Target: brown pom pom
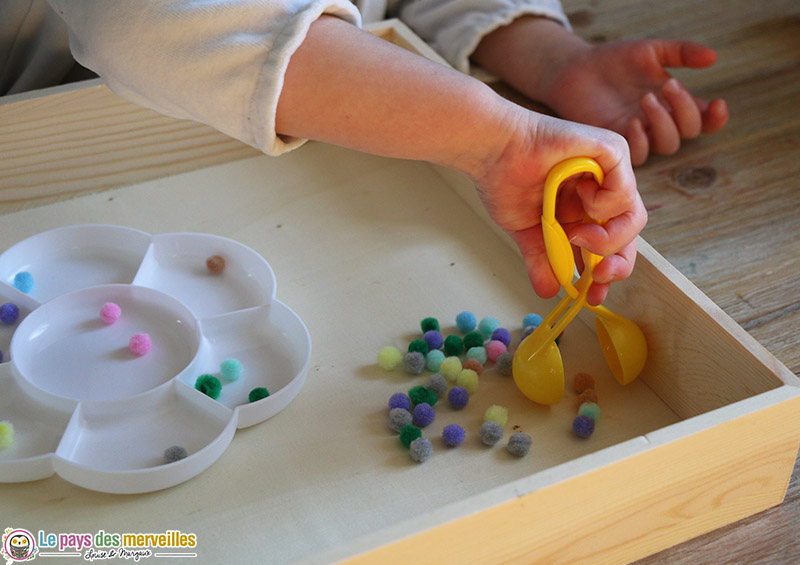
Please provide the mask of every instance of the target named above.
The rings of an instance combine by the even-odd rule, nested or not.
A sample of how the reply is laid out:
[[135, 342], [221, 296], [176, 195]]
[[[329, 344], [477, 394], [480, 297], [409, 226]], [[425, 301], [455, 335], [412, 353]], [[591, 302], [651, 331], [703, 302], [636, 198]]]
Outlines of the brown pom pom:
[[593, 402], [599, 404], [596, 392], [592, 389], [587, 389], [580, 393], [577, 398], [576, 405], [578, 407], [585, 402]]
[[226, 262], [223, 256], [215, 255], [210, 257], [206, 261], [206, 265], [209, 271], [213, 274], [219, 274], [224, 270]]
[[477, 359], [469, 358], [462, 362], [462, 369], [471, 369], [475, 371], [480, 376], [483, 370], [483, 365]]
[[576, 374], [574, 378], [574, 389], [577, 394], [582, 394], [586, 389], [595, 389], [595, 381], [594, 377], [587, 373], [581, 373]]

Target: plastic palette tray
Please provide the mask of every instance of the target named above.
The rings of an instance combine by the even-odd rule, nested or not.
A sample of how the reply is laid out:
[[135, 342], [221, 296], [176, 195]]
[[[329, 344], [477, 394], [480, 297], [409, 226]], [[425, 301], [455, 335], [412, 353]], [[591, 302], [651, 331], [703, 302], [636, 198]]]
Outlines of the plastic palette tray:
[[[15, 443], [0, 452], [0, 482], [39, 480], [55, 473], [73, 483], [92, 490], [116, 493], [148, 492], [172, 486], [198, 475], [222, 455], [237, 430], [273, 417], [291, 402], [303, 386], [311, 352], [310, 335], [300, 317], [275, 298], [275, 276], [269, 264], [253, 250], [233, 240], [208, 234], [174, 233], [153, 236], [135, 229], [106, 225], [77, 225], [47, 231], [21, 241], [0, 255], [0, 301], [16, 303], [21, 313], [16, 323], [0, 327], [0, 347], [7, 355], [0, 369], [0, 410], [15, 427]], [[195, 379], [204, 373], [218, 376], [221, 361], [235, 357], [245, 367], [239, 379], [224, 384], [216, 401], [194, 388]], [[154, 346], [148, 353], [138, 358], [128, 348], [129, 337], [138, 332], [148, 332]], [[107, 326], [98, 315], [105, 302], [116, 302], [123, 312], [119, 320]], [[28, 295], [13, 286], [16, 273], [30, 271], [35, 282]], [[188, 457], [165, 465], [164, 450], [175, 444], [186, 448]], [[225, 270], [215, 275], [204, 264], [214, 254], [226, 258]], [[267, 387], [269, 397], [250, 403], [247, 395], [254, 387]]]

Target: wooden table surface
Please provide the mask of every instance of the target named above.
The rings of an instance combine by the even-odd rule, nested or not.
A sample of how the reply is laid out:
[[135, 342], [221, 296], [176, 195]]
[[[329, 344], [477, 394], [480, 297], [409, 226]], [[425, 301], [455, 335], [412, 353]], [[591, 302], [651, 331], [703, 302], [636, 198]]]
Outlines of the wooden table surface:
[[[685, 144], [676, 156], [652, 158], [637, 170], [637, 178], [650, 218], [642, 236], [793, 372], [800, 375], [800, 3], [796, 0], [770, 0], [763, 2], [709, 0], [641, 1], [563, 0], [576, 33], [593, 41], [641, 38], [691, 39], [716, 49], [718, 62], [709, 70], [674, 73], [697, 95], [708, 100], [722, 96], [730, 107], [731, 121], [723, 131]], [[796, 465], [784, 504], [652, 556], [640, 563], [797, 563], [800, 559], [800, 465]]]
[[[770, 0], [763, 2], [709, 0], [690, 1], [563, 0], [576, 33], [593, 41], [651, 37], [697, 40], [717, 50], [719, 59], [712, 69], [674, 73], [697, 95], [707, 99], [722, 97], [728, 101], [732, 120], [723, 131], [685, 143], [677, 155], [651, 158], [636, 174], [650, 217], [642, 236], [792, 371], [800, 375], [800, 141], [800, 3], [796, 0]], [[15, 160], [0, 191], [1, 212], [48, 201], [25, 202], [31, 184], [57, 192], [74, 185], [73, 194], [124, 184], [140, 159], [164, 168], [160, 174], [190, 169], [195, 158], [207, 165], [211, 154], [227, 161], [226, 151], [248, 156], [252, 150], [208, 132], [203, 126], [181, 123], [167, 133], [177, 140], [167, 150], [126, 143], [114, 162], [119, 169], [97, 170], [90, 176], [71, 172], [76, 178], [64, 180], [64, 173], [35, 161], [41, 147], [14, 134], [13, 114], [0, 121], [0, 152]], [[800, 466], [796, 466], [785, 502], [778, 507], [687, 542], [640, 561], [646, 563], [794, 563], [800, 561]], [[116, 102], [106, 97], [99, 100], [110, 129], [116, 127]], [[59, 128], [84, 127], [49, 115], [40, 124], [58, 123]], [[126, 122], [138, 116], [120, 118], [119, 131], [130, 131]], [[48, 143], [59, 144], [58, 136], [47, 135]], [[143, 110], [142, 121], [150, 119]]]

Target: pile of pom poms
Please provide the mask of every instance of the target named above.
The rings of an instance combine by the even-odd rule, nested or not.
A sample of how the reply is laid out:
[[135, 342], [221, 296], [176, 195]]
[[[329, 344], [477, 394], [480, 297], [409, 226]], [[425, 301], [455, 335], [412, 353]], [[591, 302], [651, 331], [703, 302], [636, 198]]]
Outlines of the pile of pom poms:
[[[218, 376], [211, 374], [203, 374], [196, 378], [194, 388], [213, 399], [218, 399], [222, 391], [224, 384], [230, 383], [239, 380], [244, 372], [244, 365], [237, 359], [233, 358], [229, 358], [222, 361], [220, 364]], [[264, 386], [252, 388], [248, 394], [248, 401], [251, 403], [261, 400], [270, 396], [270, 391]]]
[[574, 391], [578, 394], [577, 398], [578, 414], [573, 421], [572, 428], [574, 434], [581, 438], [589, 438], [594, 432], [596, 423], [600, 416], [601, 411], [598, 403], [598, 399], [595, 389], [595, 379], [587, 373], [576, 373], [573, 382]]

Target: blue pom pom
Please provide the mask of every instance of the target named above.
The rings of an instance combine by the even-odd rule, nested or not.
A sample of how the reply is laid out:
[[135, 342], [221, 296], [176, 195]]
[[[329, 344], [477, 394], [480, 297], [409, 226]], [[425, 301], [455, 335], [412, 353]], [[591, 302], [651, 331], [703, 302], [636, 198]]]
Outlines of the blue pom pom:
[[491, 340], [503, 342], [507, 347], [510, 343], [511, 337], [509, 330], [502, 328], [496, 328], [492, 333]]
[[488, 316], [482, 319], [478, 325], [479, 331], [486, 337], [490, 337], [496, 328], [500, 327], [500, 323], [498, 319], [494, 317]]
[[543, 319], [541, 315], [534, 313], [530, 313], [525, 316], [522, 323], [523, 329], [530, 326], [537, 327], [542, 323]]
[[469, 398], [469, 394], [465, 388], [458, 386], [453, 386], [448, 393], [448, 399], [452, 407], [457, 410], [461, 410], [468, 404]]
[[477, 319], [473, 313], [468, 311], [464, 311], [457, 315], [456, 319], [456, 323], [459, 330], [463, 333], [467, 333], [475, 329], [477, 323]]
[[423, 336], [424, 341], [428, 344], [429, 350], [435, 350], [443, 348], [444, 339], [442, 335], [439, 331], [435, 330], [428, 330]]
[[586, 415], [578, 415], [573, 422], [573, 431], [578, 437], [587, 438], [594, 432], [595, 422], [592, 418]]
[[466, 434], [464, 428], [456, 424], [452, 424], [444, 427], [442, 434], [442, 437], [445, 444], [451, 447], [457, 447], [464, 441]]
[[399, 392], [392, 395], [389, 400], [388, 406], [390, 410], [394, 408], [401, 408], [406, 410], [410, 410], [411, 406], [410, 398], [405, 394]]
[[16, 323], [19, 317], [19, 308], [15, 304], [11, 303], [5, 303], [0, 306], [0, 321], [7, 325], [11, 325]]
[[435, 419], [435, 411], [433, 407], [426, 403], [420, 403], [415, 406], [412, 413], [413, 419], [413, 424], [420, 428], [428, 427]]
[[34, 284], [33, 276], [29, 272], [25, 271], [21, 271], [15, 275], [13, 284], [15, 288], [25, 293], [29, 293], [32, 291]]

